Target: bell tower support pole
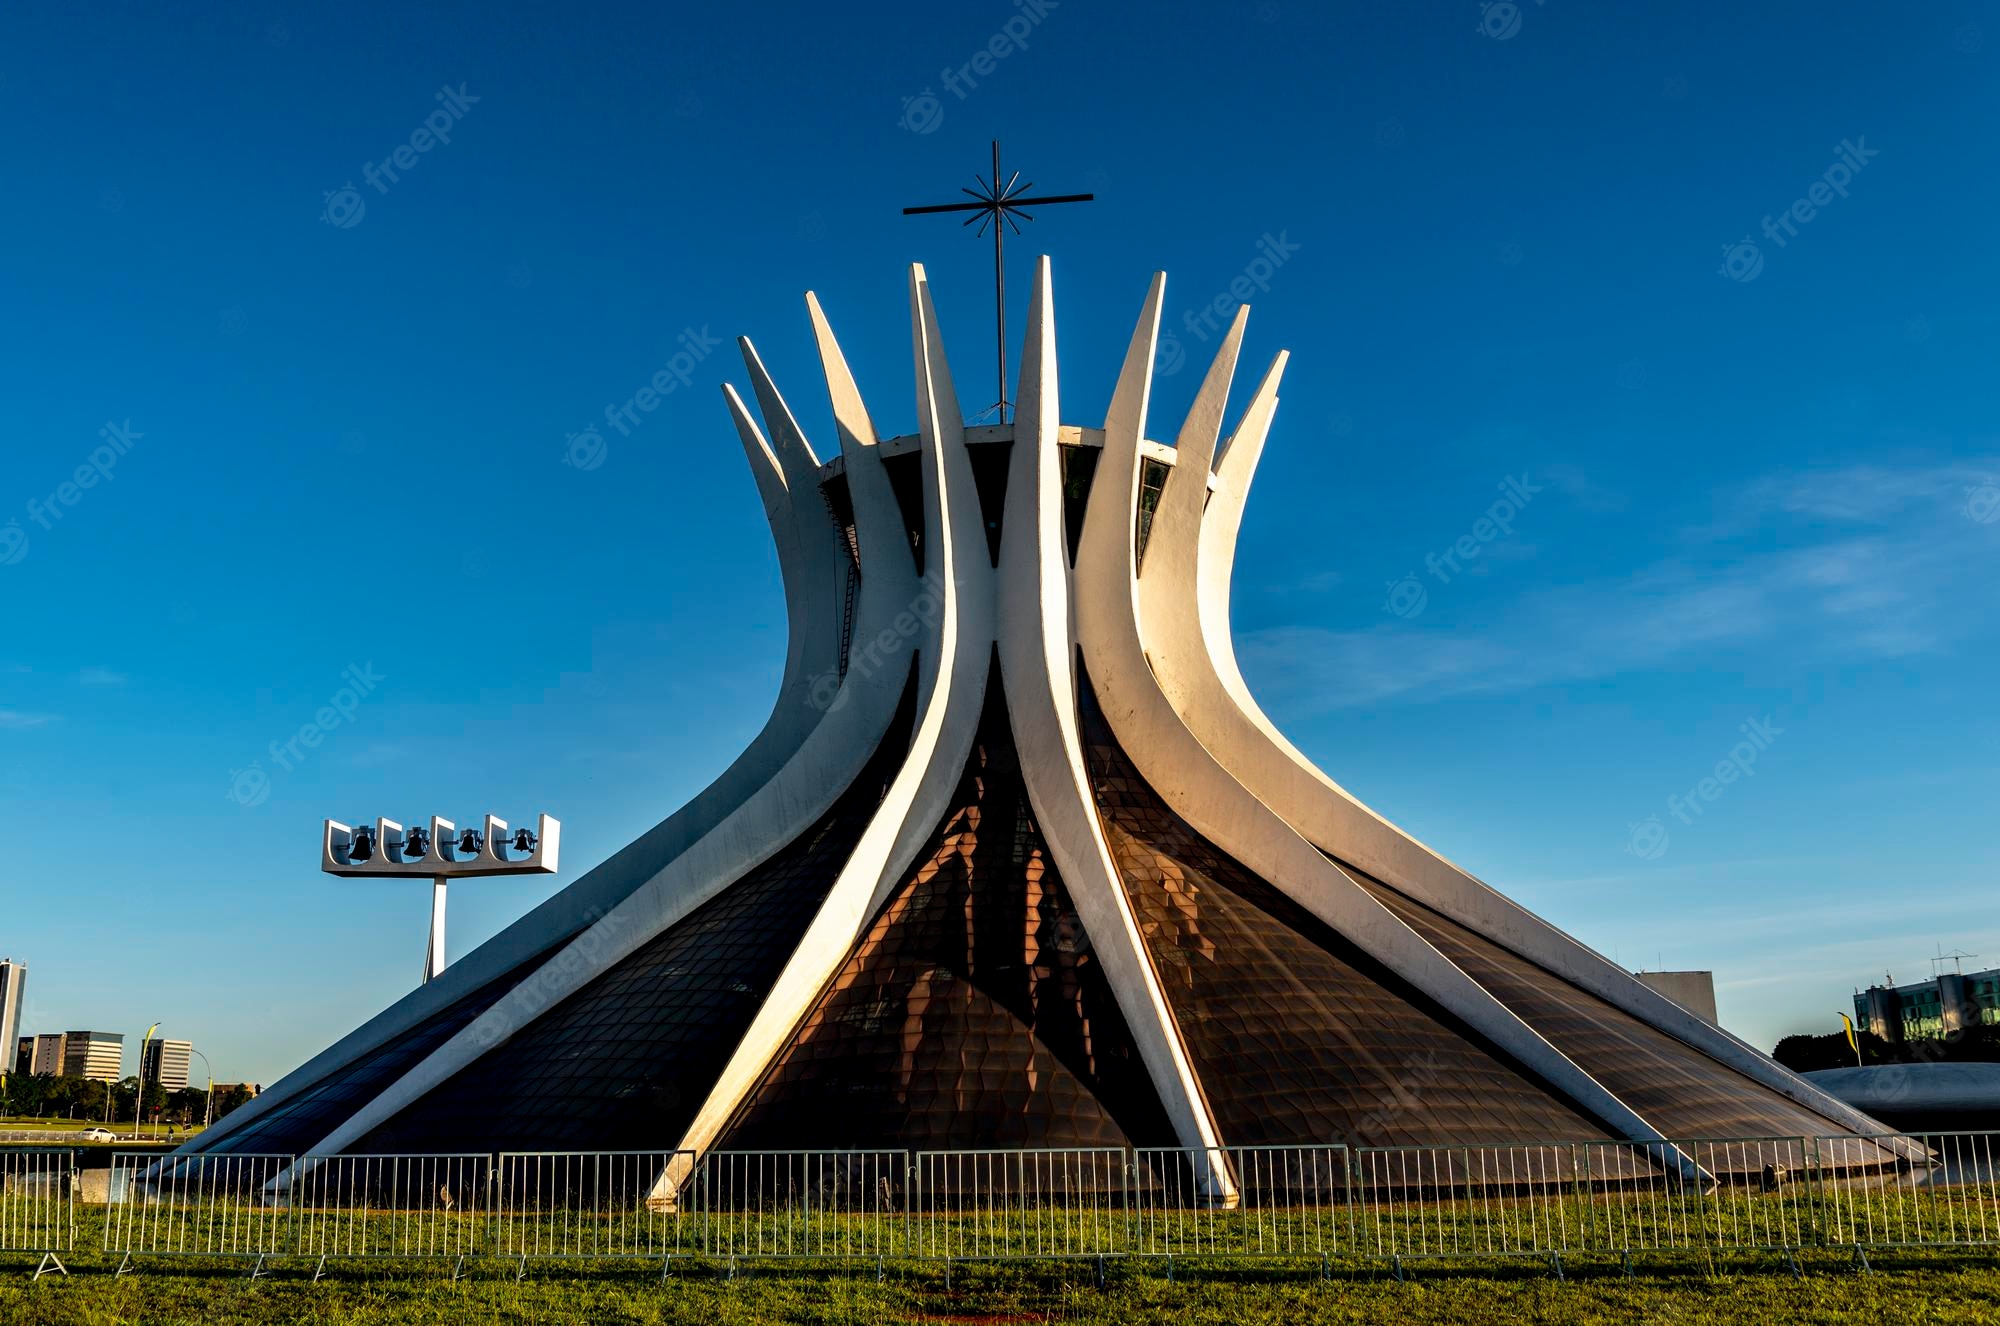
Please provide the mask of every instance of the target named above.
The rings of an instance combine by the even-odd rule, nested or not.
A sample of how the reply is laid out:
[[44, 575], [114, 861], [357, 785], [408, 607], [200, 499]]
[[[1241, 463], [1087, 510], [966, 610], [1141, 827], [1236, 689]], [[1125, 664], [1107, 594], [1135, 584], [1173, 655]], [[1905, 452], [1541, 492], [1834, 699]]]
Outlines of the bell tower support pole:
[[446, 878], [440, 876], [433, 879], [433, 894], [428, 943], [423, 978], [424, 984], [442, 974], [445, 966]]

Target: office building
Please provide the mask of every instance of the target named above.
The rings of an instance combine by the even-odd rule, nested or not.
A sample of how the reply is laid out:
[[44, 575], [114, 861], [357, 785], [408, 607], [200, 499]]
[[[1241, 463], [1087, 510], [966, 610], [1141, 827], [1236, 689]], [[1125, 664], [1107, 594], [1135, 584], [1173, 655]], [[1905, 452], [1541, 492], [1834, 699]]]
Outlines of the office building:
[[142, 1055], [144, 1080], [149, 1083], [157, 1083], [169, 1091], [179, 1091], [188, 1088], [192, 1053], [191, 1041], [169, 1039], [154, 1039], [146, 1042]]
[[12, 959], [0, 958], [0, 1047], [16, 1047], [19, 1034], [19, 1027], [24, 1001], [27, 970], [25, 965]]
[[122, 1077], [123, 1034], [72, 1029], [64, 1034], [62, 1075], [107, 1081], [119, 1081]]
[[1937, 974], [1927, 980], [1901, 985], [1875, 985], [1854, 994], [1855, 1024], [1891, 1044], [1947, 1037], [1974, 1027], [2000, 1025], [2000, 968], [1971, 973], [1953, 972]]
[[1633, 973], [1641, 983], [1679, 1004], [1711, 1024], [1718, 1026], [1713, 971], [1689, 971], [1640, 971]]
[[29, 1071], [36, 1075], [60, 1076], [64, 1072], [66, 1060], [67, 1034], [63, 1033], [36, 1034], [33, 1038], [33, 1056]]

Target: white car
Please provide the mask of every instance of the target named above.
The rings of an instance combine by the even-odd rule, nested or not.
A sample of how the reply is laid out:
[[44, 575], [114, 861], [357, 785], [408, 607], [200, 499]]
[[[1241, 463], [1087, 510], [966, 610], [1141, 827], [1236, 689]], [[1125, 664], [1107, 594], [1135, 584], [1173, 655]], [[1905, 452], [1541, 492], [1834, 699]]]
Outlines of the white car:
[[81, 1131], [77, 1136], [79, 1141], [90, 1143], [111, 1143], [117, 1140], [115, 1134], [105, 1128], [92, 1128]]

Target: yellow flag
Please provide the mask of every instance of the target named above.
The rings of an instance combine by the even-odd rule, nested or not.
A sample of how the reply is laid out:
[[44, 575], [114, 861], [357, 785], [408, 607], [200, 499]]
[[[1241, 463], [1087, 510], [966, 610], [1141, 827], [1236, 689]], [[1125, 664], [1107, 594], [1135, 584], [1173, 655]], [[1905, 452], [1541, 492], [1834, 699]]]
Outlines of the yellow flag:
[[1845, 1013], [1839, 1014], [1844, 1025], [1846, 1039], [1859, 1057], [1859, 1049], [1854, 1025], [1851, 1018]]

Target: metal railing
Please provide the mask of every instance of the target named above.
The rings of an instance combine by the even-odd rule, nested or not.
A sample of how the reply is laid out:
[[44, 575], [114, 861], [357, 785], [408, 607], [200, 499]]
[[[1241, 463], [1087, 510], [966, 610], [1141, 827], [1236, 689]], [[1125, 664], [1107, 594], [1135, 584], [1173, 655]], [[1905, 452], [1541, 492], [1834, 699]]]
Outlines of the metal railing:
[[1591, 1201], [1584, 1158], [1575, 1144], [1439, 1148], [1409, 1147], [1358, 1148], [1351, 1152], [1354, 1246], [1360, 1254], [1389, 1258], [1396, 1264], [1419, 1258], [1518, 1256], [1556, 1257], [1580, 1247]]
[[169, 1156], [148, 1152], [114, 1154], [109, 1178], [103, 1249], [120, 1257], [118, 1275], [131, 1270], [136, 1257], [252, 1258], [251, 1278], [263, 1275], [267, 1260], [286, 1250], [287, 1208], [285, 1197], [275, 1186], [293, 1162], [291, 1156], [227, 1153]]
[[73, 1250], [75, 1239], [76, 1166], [74, 1153], [69, 1150], [29, 1149], [0, 1151], [0, 1252], [33, 1254], [40, 1258], [33, 1278], [38, 1279], [51, 1270], [68, 1275], [61, 1258]]
[[[1828, 1246], [1871, 1247], [1942, 1247], [1993, 1244], [2000, 1238], [2000, 1134], [1987, 1132], [1882, 1136], [1873, 1138], [1844, 1136], [1815, 1138], [1822, 1241]], [[1928, 1160], [1901, 1166], [1882, 1165], [1878, 1158], [1890, 1144], [1913, 1140], [1922, 1145]]]
[[495, 1158], [486, 1154], [344, 1154], [299, 1157], [286, 1184], [293, 1213], [295, 1253], [316, 1260], [315, 1280], [324, 1272], [328, 1259], [438, 1259], [451, 1261], [454, 1279], [463, 1274], [467, 1258], [481, 1254], [486, 1191]]
[[1695, 1164], [1706, 1181], [1681, 1185], [1690, 1191], [1670, 1191], [1662, 1197], [1662, 1208], [1683, 1219], [1677, 1231], [1669, 1226], [1665, 1242], [1632, 1250], [1702, 1250], [1720, 1252], [1772, 1251], [1790, 1254], [1817, 1240], [1815, 1175], [1810, 1139], [1773, 1137], [1754, 1139], [1700, 1139], [1675, 1143]]
[[678, 1217], [678, 1250], [688, 1255], [729, 1260], [787, 1258], [882, 1260], [907, 1255], [907, 1222], [910, 1157], [903, 1151], [800, 1150], [751, 1152], [710, 1151], [669, 1176]]
[[912, 1257], [948, 1261], [1095, 1258], [1123, 1255], [1129, 1248], [1131, 1232], [1127, 1182], [1132, 1166], [1123, 1147], [1034, 1150], [929, 1151], [915, 1154], [909, 1242]]
[[[257, 1276], [278, 1256], [313, 1260], [317, 1279], [331, 1261], [363, 1258], [438, 1259], [460, 1275], [473, 1257], [507, 1258], [521, 1275], [534, 1259], [658, 1261], [662, 1275], [679, 1256], [729, 1262], [767, 1258], [944, 1262], [1120, 1258], [1221, 1258], [1316, 1261], [1325, 1274], [1334, 1258], [1390, 1261], [1537, 1257], [1560, 1270], [1573, 1253], [1632, 1258], [1650, 1253], [1793, 1255], [1814, 1248], [1955, 1247], [2000, 1245], [2000, 1132], [1439, 1147], [1280, 1146], [939, 1151], [588, 1152], [433, 1155], [113, 1155], [102, 1245], [124, 1272], [146, 1257], [242, 1258]], [[48, 1271], [74, 1246], [77, 1190], [72, 1151], [0, 1151], [0, 1251], [40, 1254]]]
[[1351, 1160], [1346, 1146], [1317, 1147], [1251, 1146], [1203, 1149], [1145, 1148], [1135, 1150], [1130, 1188], [1133, 1213], [1131, 1250], [1135, 1255], [1167, 1257], [1257, 1257], [1326, 1260], [1347, 1250], [1351, 1237]]
[[639, 1259], [666, 1263], [676, 1250], [677, 1212], [669, 1185], [670, 1171], [692, 1164], [690, 1152], [503, 1153], [497, 1157], [493, 1172], [491, 1208], [493, 1255], [513, 1259], [523, 1275], [530, 1260]]

